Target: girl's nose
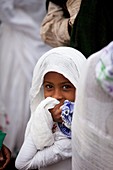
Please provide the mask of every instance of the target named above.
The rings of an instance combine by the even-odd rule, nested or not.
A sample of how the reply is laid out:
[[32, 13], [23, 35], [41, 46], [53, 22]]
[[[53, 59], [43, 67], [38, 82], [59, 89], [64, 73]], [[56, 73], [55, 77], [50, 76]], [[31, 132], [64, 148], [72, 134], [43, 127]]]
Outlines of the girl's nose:
[[63, 97], [62, 93], [60, 89], [55, 89], [54, 93], [53, 94], [53, 98], [54, 98], [60, 101], [61, 99], [62, 101]]

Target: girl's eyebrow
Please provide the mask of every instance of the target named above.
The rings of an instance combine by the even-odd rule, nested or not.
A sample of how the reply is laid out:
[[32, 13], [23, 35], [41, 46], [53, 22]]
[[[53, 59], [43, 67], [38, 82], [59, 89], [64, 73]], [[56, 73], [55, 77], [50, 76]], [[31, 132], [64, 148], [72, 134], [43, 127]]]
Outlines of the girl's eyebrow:
[[[63, 81], [65, 82], [59, 82], [60, 84], [64, 84], [68, 83], [71, 84], [71, 82], [67, 81]], [[47, 81], [42, 82], [45, 83], [49, 83], [53, 84], [53, 82]]]
[[67, 81], [65, 82], [61, 82], [61, 84], [72, 84], [72, 83]]
[[49, 81], [44, 81], [43, 84], [47, 83], [51, 84], [55, 84]]
[[53, 83], [49, 81], [48, 81], [44, 81], [44, 83]]

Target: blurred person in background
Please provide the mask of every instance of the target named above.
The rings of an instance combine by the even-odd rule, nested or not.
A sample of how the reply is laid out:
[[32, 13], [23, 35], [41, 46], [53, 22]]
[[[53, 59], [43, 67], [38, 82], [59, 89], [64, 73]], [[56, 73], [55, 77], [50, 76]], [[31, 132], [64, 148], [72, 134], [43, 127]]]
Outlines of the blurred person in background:
[[71, 33], [74, 21], [79, 11], [81, 3], [81, 0], [46, 0], [47, 13], [44, 18], [42, 22], [41, 29], [41, 36], [44, 42], [48, 44], [53, 47], [64, 46], [70, 46], [70, 41]]
[[113, 39], [113, 19], [112, 21], [113, 15], [112, 4], [112, 0], [106, 1], [107, 0], [100, 1], [102, 0], [82, 0], [80, 8], [77, 16], [75, 19], [71, 33], [70, 46], [82, 52], [86, 57], [87, 58], [92, 54], [100, 50], [110, 43]]
[[30, 116], [29, 101], [29, 91], [31, 84], [32, 74], [35, 64], [42, 54], [52, 47], [45, 45], [40, 36], [40, 25], [45, 15], [46, 11], [45, 4], [45, 0], [41, 1], [33, 0], [13, 0], [15, 1], [9, 0], [0, 0], [0, 18], [1, 22], [0, 29], [0, 129], [7, 133], [4, 143], [10, 149], [12, 153], [12, 158], [15, 158], [19, 151], [23, 141], [26, 125]]

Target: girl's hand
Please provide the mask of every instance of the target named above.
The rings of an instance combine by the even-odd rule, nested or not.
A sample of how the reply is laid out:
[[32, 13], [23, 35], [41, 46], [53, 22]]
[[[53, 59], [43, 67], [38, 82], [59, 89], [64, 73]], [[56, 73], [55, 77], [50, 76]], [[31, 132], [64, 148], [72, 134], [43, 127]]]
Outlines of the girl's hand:
[[49, 110], [52, 116], [54, 122], [62, 122], [61, 114], [61, 110], [62, 111], [60, 107], [63, 105], [63, 102], [59, 102], [61, 103], [57, 104], [54, 108]]

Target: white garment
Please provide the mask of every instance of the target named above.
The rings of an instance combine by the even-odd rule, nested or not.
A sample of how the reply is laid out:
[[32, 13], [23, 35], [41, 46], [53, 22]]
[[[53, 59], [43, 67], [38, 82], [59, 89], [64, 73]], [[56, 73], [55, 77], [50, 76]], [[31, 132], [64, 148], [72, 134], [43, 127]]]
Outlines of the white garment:
[[32, 138], [35, 145], [37, 149], [37, 150], [41, 150], [45, 147], [51, 146], [54, 142], [54, 138], [53, 134], [51, 130], [53, 126], [53, 122], [54, 124], [50, 111], [49, 113], [49, 109], [53, 108], [55, 105], [59, 103], [60, 102], [55, 99], [51, 97], [48, 97], [42, 101], [41, 102], [37, 107], [34, 113], [32, 114], [26, 129], [26, 133], [25, 136], [29, 135], [30, 132], [32, 137]]
[[14, 155], [18, 152], [22, 144], [24, 136], [26, 125], [30, 116], [29, 101], [29, 90], [31, 85], [32, 73], [35, 65], [40, 56], [44, 53], [51, 48], [43, 43], [40, 36], [40, 27], [42, 20], [46, 13], [45, 4], [47, 0], [0, 0], [0, 21], [2, 21], [0, 28], [0, 104], [1, 106], [0, 110], [5, 116], [7, 113], [8, 122], [6, 119], [6, 126], [1, 121], [0, 124], [4, 130], [7, 134], [4, 142], [10, 149]]
[[[39, 121], [44, 120], [46, 117], [48, 123], [43, 126], [43, 122], [39, 123], [42, 127], [41, 128], [47, 127], [49, 131], [50, 130], [52, 122], [51, 123], [51, 118], [46, 115], [47, 116], [43, 115], [48, 113], [44, 112], [46, 111], [46, 107], [54, 106], [53, 103], [50, 103], [51, 99], [46, 98], [44, 101], [43, 88], [43, 83], [44, 75], [48, 72], [54, 71], [59, 73], [61, 74], [69, 80], [75, 87], [76, 88], [78, 88], [78, 85], [79, 79], [83, 65], [86, 60], [84, 56], [78, 51], [70, 47], [57, 47], [47, 52], [40, 58], [35, 67], [33, 75], [32, 84], [30, 91], [31, 117], [30, 121], [28, 123], [26, 131], [25, 139], [21, 149], [17, 157], [16, 162], [16, 168], [25, 170], [33, 168], [36, 169], [38, 168], [42, 170], [60, 170], [58, 169], [65, 170], [71, 170], [71, 157], [72, 153], [71, 148], [71, 139], [70, 139], [60, 131], [58, 127], [54, 133], [50, 133], [49, 135], [52, 140], [51, 141], [46, 143], [42, 142], [43, 146], [40, 148], [44, 150], [39, 150], [39, 146], [40, 144], [38, 138], [38, 132], [41, 137], [43, 137], [43, 132], [45, 136], [46, 139], [48, 137], [48, 133], [44, 133], [43, 129], [41, 129], [41, 135], [38, 131], [40, 128], [38, 124]], [[40, 107], [43, 106], [47, 106], [43, 108]], [[40, 119], [40, 115], [41, 113], [42, 115], [41, 116], [41, 120]], [[34, 140], [34, 137], [36, 137], [36, 140]], [[42, 114], [42, 111], [45, 113]], [[47, 143], [47, 147], [45, 147], [46, 145]], [[52, 139], [51, 137], [52, 134]]]
[[37, 169], [46, 170], [71, 170], [71, 144], [70, 139], [66, 139], [64, 135], [60, 132], [56, 132], [59, 133], [55, 135], [56, 140], [54, 144], [50, 147], [48, 147], [41, 151], [37, 151], [37, 149], [35, 146], [30, 134], [27, 136], [26, 141], [22, 146], [22, 147], [16, 160], [15, 165], [19, 170]]
[[76, 96], [75, 111], [73, 115], [72, 126], [72, 170], [75, 170], [75, 166], [77, 170], [113, 170], [113, 99], [110, 95], [106, 93], [99, 83], [98, 83], [95, 70], [97, 66], [97, 65], [101, 58], [108, 57], [108, 61], [109, 61], [109, 57], [113, 55], [113, 48], [109, 51], [111, 54], [110, 56], [108, 52], [105, 57], [104, 56], [106, 49], [109, 49], [109, 47], [105, 47], [107, 48], [99, 51], [88, 58], [86, 64], [81, 75], [78, 91], [77, 90]]
[[43, 90], [42, 86], [43, 80], [44, 75], [48, 72], [53, 71], [57, 72], [63, 75], [77, 88], [78, 88], [78, 84], [81, 71], [83, 67], [83, 65], [86, 60], [82, 53], [70, 47], [58, 47], [50, 50], [43, 55], [37, 63], [35, 67], [33, 75], [32, 84], [30, 91], [30, 98], [31, 112], [34, 112], [37, 106], [44, 98], [43, 94]]

